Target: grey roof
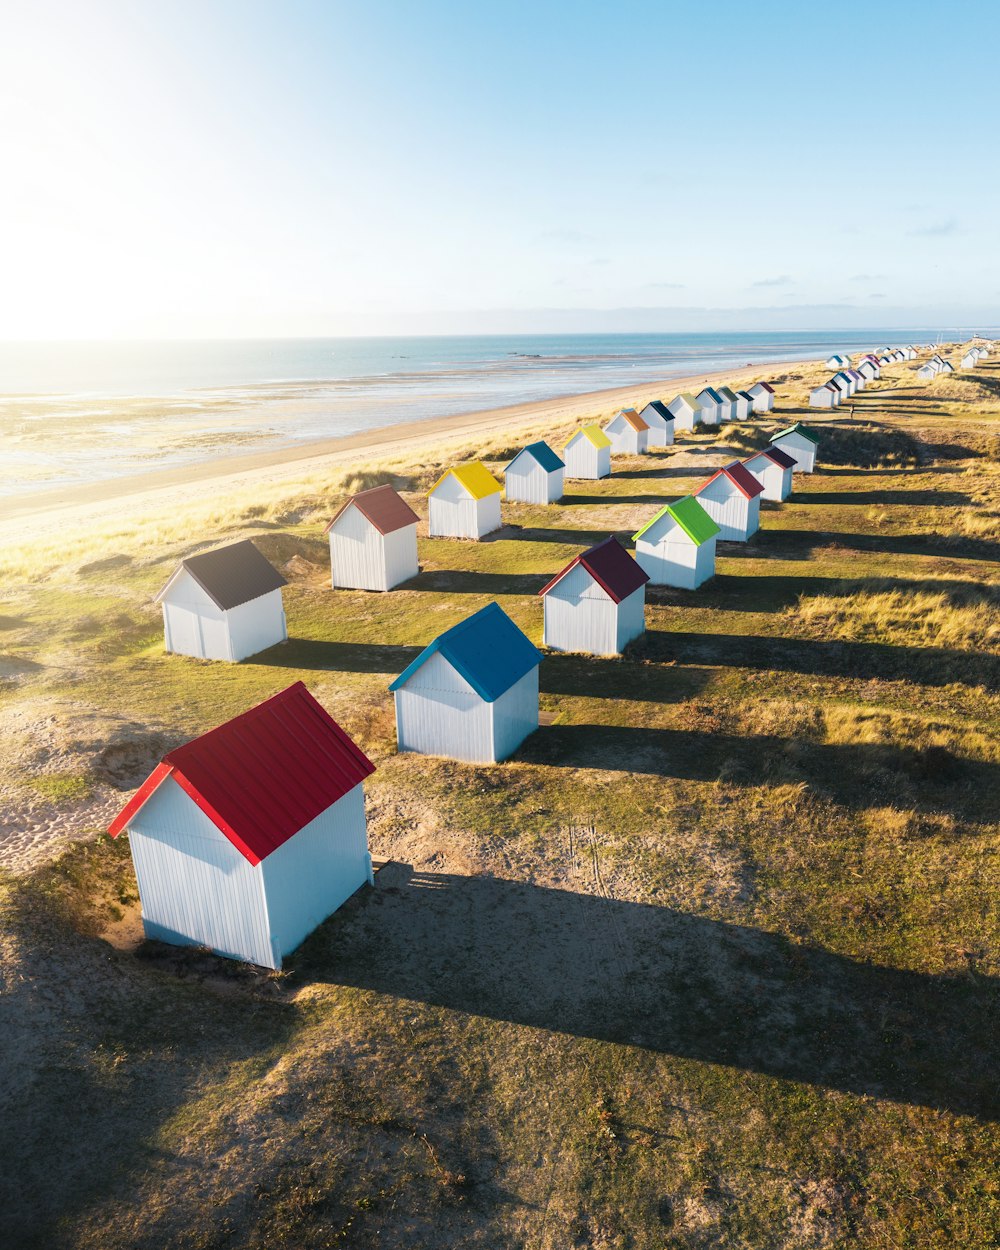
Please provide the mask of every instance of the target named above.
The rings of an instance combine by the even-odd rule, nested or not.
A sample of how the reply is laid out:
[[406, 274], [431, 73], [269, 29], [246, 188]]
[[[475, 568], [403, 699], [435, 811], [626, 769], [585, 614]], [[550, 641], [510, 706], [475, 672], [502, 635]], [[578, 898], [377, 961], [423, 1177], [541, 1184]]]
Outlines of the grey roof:
[[[285, 585], [287, 581], [270, 563], [249, 539], [183, 559], [181, 565], [221, 610], [228, 610], [257, 598]], [[161, 600], [166, 593], [169, 582], [156, 598]]]

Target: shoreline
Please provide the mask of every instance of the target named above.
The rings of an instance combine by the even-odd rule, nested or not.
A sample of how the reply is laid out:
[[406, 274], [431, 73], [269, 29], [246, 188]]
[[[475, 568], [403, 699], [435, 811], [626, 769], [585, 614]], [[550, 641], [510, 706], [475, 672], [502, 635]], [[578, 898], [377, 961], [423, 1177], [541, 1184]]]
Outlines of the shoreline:
[[294, 442], [255, 451], [219, 455], [169, 468], [153, 469], [84, 485], [51, 488], [0, 498], [0, 527], [10, 539], [17, 539], [16, 523], [48, 517], [52, 522], [67, 514], [101, 509], [140, 497], [144, 506], [175, 504], [179, 507], [204, 495], [205, 484], [214, 483], [225, 489], [286, 477], [293, 480], [295, 473], [343, 466], [344, 459], [363, 464], [377, 458], [397, 456], [417, 446], [431, 446], [469, 438], [486, 430], [494, 434], [501, 428], [512, 429], [549, 418], [554, 424], [583, 418], [612, 409], [719, 382], [739, 383], [793, 367], [814, 368], [816, 361], [773, 361], [768, 368], [755, 365], [705, 374], [676, 376], [661, 380], [532, 401], [502, 407], [398, 423], [351, 434]]

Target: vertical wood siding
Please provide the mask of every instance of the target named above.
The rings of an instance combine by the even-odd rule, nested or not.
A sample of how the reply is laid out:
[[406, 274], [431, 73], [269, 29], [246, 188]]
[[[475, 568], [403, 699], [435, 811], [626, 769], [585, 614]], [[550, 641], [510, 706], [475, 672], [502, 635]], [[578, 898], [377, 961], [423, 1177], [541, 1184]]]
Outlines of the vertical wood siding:
[[418, 570], [416, 523], [384, 535], [355, 508], [351, 506], [339, 519], [330, 531], [331, 575], [333, 586], [380, 591], [385, 591], [416, 575]]
[[539, 504], [546, 504], [556, 502], [562, 498], [564, 470], [559, 469], [548, 472], [536, 461], [528, 456], [523, 456], [504, 474], [507, 500]]
[[745, 541], [759, 528], [759, 497], [749, 500], [737, 489], [726, 484], [725, 479], [718, 479], [697, 495], [697, 499], [720, 528], [719, 539], [730, 541]]
[[412, 676], [405, 686], [395, 692], [398, 749], [473, 762], [491, 762], [494, 758], [493, 722], [491, 706], [482, 699], [440, 654], [435, 654]]
[[602, 655], [615, 654], [618, 650], [617, 605], [582, 566], [578, 565], [544, 596], [544, 621], [543, 638], [545, 645], [557, 650]]
[[497, 762], [508, 758], [539, 725], [539, 693], [538, 666], [527, 673], [493, 703], [493, 757]]
[[264, 595], [229, 610], [226, 615], [234, 661], [242, 660], [287, 639], [287, 630], [281, 588]]
[[636, 560], [649, 575], [651, 584], [670, 586], [685, 589], [695, 589], [715, 573], [715, 537], [700, 545], [694, 544], [674, 522], [656, 537], [656, 531], [649, 531], [656, 541], [648, 541], [645, 535], [636, 543]]

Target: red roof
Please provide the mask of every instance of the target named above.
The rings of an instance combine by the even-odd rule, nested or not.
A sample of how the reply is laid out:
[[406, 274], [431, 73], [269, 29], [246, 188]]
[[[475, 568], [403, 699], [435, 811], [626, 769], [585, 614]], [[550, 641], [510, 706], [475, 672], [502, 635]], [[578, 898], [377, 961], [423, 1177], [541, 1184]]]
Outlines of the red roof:
[[171, 776], [250, 863], [256, 865], [370, 775], [375, 767], [300, 681], [265, 702], [167, 754], [107, 830], [113, 838], [123, 830], [167, 777]]
[[573, 560], [538, 592], [543, 596], [568, 574], [576, 565], [582, 565], [615, 602], [619, 603], [649, 581], [649, 576], [613, 536], [606, 541], [591, 548]]
[[419, 518], [413, 510], [390, 485], [385, 484], [358, 493], [350, 498], [338, 511], [327, 526], [325, 532], [329, 531], [345, 511], [353, 505], [384, 535], [418, 522]]
[[772, 385], [765, 381], [761, 381], [755, 384], [760, 386], [773, 395], [775, 393], [774, 388]]
[[762, 493], [763, 487], [744, 465], [738, 462], [733, 462], [713, 475], [700, 487], [694, 493], [696, 497], [714, 481], [721, 476], [727, 477], [741, 492], [746, 498], [751, 499]]
[[775, 446], [772, 446], [764, 450], [762, 454], [784, 469], [795, 467], [796, 463], [795, 459]]

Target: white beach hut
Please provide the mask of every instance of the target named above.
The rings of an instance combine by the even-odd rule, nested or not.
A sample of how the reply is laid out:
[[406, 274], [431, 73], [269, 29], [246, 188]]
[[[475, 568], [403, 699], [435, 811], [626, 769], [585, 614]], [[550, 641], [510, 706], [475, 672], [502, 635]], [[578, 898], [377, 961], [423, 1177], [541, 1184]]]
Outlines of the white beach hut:
[[699, 407], [699, 418], [702, 424], [710, 426], [717, 426], [723, 421], [728, 410], [728, 406], [717, 391], [711, 387], [706, 387], [696, 396]]
[[854, 384], [855, 391], [860, 391], [864, 389], [867, 383], [867, 378], [858, 370], [853, 368], [846, 371], [849, 377]]
[[756, 478], [763, 488], [761, 498], [770, 501], [783, 502], [791, 493], [793, 486], [793, 471], [796, 463], [791, 456], [776, 446], [771, 447], [748, 458], [742, 462], [749, 472]]
[[940, 367], [940, 373], [954, 373], [954, 367], [950, 361], [944, 360]]
[[595, 424], [585, 426], [572, 435], [564, 446], [565, 476], [572, 479], [595, 480], [609, 476], [611, 472], [611, 439]]
[[575, 558], [540, 591], [544, 606], [544, 644], [556, 650], [604, 655], [621, 653], [629, 643], [644, 632], [645, 585], [649, 576], [615, 538], [611, 537]]
[[754, 410], [754, 400], [748, 391], [740, 390], [735, 391], [736, 399], [736, 412], [735, 419], [738, 421], [744, 421], [749, 419]]
[[433, 537], [450, 537], [478, 540], [501, 527], [500, 497], [502, 488], [481, 462], [473, 462], [445, 471], [429, 493], [429, 534]]
[[373, 876], [367, 840], [363, 784], [375, 767], [300, 681], [258, 706], [166, 755], [108, 829], [113, 838], [127, 829], [140, 898], [145, 936], [175, 945], [205, 946], [218, 954], [274, 969], [323, 921]]
[[541, 654], [494, 601], [432, 641], [388, 688], [394, 693], [398, 750], [440, 756], [476, 763], [490, 763], [506, 759], [538, 725], [538, 670]]
[[869, 359], [865, 359], [860, 362], [858, 366], [858, 373], [868, 381], [876, 379], [879, 375], [878, 365]]
[[654, 400], [647, 404], [642, 410], [639, 415], [646, 423], [649, 430], [648, 439], [648, 447], [664, 447], [672, 445], [674, 441], [674, 428], [675, 420], [674, 415], [662, 401]]
[[634, 408], [620, 409], [602, 429], [611, 442], [612, 454], [643, 454], [648, 450], [649, 428], [643, 419]]
[[635, 560], [649, 576], [650, 584], [694, 590], [715, 574], [716, 540], [721, 530], [695, 498], [687, 496], [662, 508], [633, 536], [636, 546]]
[[934, 378], [939, 371], [939, 367], [934, 361], [928, 361], [917, 370], [917, 377], [926, 380], [930, 380]]
[[759, 528], [760, 499], [763, 489], [759, 481], [739, 462], [733, 462], [717, 472], [693, 493], [698, 502], [719, 527], [720, 540], [746, 542]]
[[774, 389], [769, 383], [761, 381], [754, 384], [747, 389], [747, 394], [751, 397], [753, 405], [753, 412], [762, 413], [773, 410], [775, 395]]
[[248, 539], [227, 546], [183, 559], [155, 600], [162, 605], [166, 652], [205, 659], [237, 662], [286, 640], [287, 632], [281, 589], [287, 582]]
[[721, 419], [724, 421], [733, 421], [737, 420], [738, 403], [736, 392], [731, 388], [727, 386], [714, 387], [722, 402], [722, 415]]
[[416, 531], [419, 517], [389, 484], [357, 493], [345, 503], [326, 527], [330, 545], [332, 586], [384, 592], [417, 575], [419, 570]]
[[969, 369], [974, 367], [977, 363], [979, 358], [977, 353], [972, 350], [966, 352], [961, 361], [961, 367], [964, 369]]
[[846, 389], [846, 397], [852, 396], [855, 392], [857, 388], [856, 381], [847, 370], [843, 370], [835, 374], [831, 380], [834, 384], [839, 386], [843, 392]]
[[537, 441], [522, 448], [504, 470], [506, 494], [507, 500], [539, 504], [557, 503], [563, 497], [565, 464], [545, 441]]
[[802, 472], [813, 473], [816, 462], [819, 436], [801, 423], [796, 424], [776, 433], [770, 439], [771, 445], [781, 449], [795, 461], [794, 472]]
[[693, 431], [696, 425], [701, 422], [701, 406], [698, 400], [692, 393], [681, 393], [673, 398], [666, 406], [668, 410], [674, 417], [675, 431]]
[[826, 367], [836, 370], [841, 369], [850, 364], [850, 357], [844, 354], [832, 354], [825, 362]]
[[841, 394], [838, 388], [828, 382], [810, 391], [809, 400], [810, 407], [821, 408], [835, 408], [840, 402]]

